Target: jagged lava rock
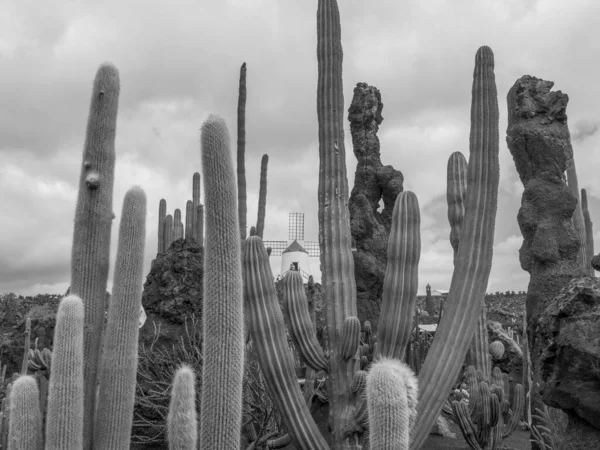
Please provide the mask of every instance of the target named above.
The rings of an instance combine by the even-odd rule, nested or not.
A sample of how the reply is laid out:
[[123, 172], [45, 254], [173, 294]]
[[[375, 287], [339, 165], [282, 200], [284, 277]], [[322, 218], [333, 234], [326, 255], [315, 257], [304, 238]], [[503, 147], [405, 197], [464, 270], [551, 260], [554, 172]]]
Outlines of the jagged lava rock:
[[600, 271], [600, 254], [596, 255], [592, 258], [591, 263], [592, 267], [597, 271]]
[[[403, 174], [391, 166], [384, 166], [381, 161], [379, 140], [377, 134], [379, 127], [383, 120], [381, 95], [378, 89], [365, 83], [358, 83], [354, 90], [354, 95], [348, 111], [354, 154], [358, 160], [354, 184], [349, 201], [350, 222], [352, 238], [356, 248], [354, 255], [358, 315], [361, 322], [368, 320], [377, 329], [383, 283], [387, 262], [387, 247], [391, 223], [391, 218], [396, 198], [403, 189]], [[382, 210], [378, 211], [381, 199], [384, 206]]]
[[598, 439], [600, 443], [600, 280], [588, 277], [580, 277], [572, 280], [543, 312], [539, 319], [535, 330], [546, 344], [538, 355], [531, 355], [538, 358], [544, 383], [541, 392], [543, 400], [548, 405], [562, 409], [569, 414], [571, 419], [577, 417], [596, 429]]
[[158, 254], [146, 279], [142, 296], [142, 303], [147, 315], [145, 326], [140, 329], [139, 342], [147, 345], [151, 343], [154, 337], [154, 325], [160, 328], [160, 335], [155, 345], [164, 346], [169, 348], [185, 334], [184, 320], [194, 314], [201, 325], [203, 288], [203, 259], [204, 249], [192, 238], [175, 240], [164, 254]]
[[[564, 172], [573, 163], [573, 154], [567, 120], [566, 109], [569, 97], [560, 91], [550, 91], [554, 83], [526, 75], [517, 80], [507, 95], [508, 113], [507, 144], [524, 187], [521, 206], [517, 219], [524, 241], [518, 255], [522, 268], [530, 273], [526, 303], [529, 343], [532, 360], [533, 383], [531, 394], [531, 412], [543, 408], [542, 399], [537, 387], [541, 383], [539, 361], [534, 358], [546, 344], [545, 340], [535, 331], [534, 327], [541, 313], [552, 303], [556, 296], [574, 278], [585, 274], [578, 260], [580, 242], [572, 222], [577, 200], [567, 185]], [[534, 416], [533, 425], [538, 427], [542, 423]], [[539, 446], [532, 446], [537, 450]]]
[[[580, 243], [571, 222], [577, 201], [566, 185], [564, 171], [573, 163], [573, 154], [567, 122], [566, 108], [569, 96], [559, 91], [550, 91], [554, 83], [526, 75], [517, 81], [508, 94], [509, 125], [506, 139], [517, 170], [525, 188], [517, 219], [524, 239], [519, 255], [522, 268], [532, 274], [531, 281], [536, 287], [530, 286], [528, 292], [528, 317], [541, 311], [533, 297], [552, 299], [558, 291], [556, 287], [562, 288], [577, 272], [577, 254]], [[538, 283], [540, 278], [544, 278], [544, 283]]]

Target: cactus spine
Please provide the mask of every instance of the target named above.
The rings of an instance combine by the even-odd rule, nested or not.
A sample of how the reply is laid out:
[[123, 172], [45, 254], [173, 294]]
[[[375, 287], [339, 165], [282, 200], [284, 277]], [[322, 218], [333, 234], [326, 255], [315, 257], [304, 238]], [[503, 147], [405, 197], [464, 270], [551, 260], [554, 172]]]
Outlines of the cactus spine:
[[472, 93], [470, 147], [470, 153], [467, 176], [466, 212], [461, 233], [456, 263], [447, 300], [452, 307], [447, 309], [441, 321], [432, 345], [419, 375], [419, 384], [425, 387], [419, 400], [419, 418], [413, 434], [413, 446], [419, 449], [429, 434], [430, 429], [440, 412], [452, 384], [460, 370], [474, 332], [481, 308], [491, 268], [499, 178], [499, 136], [498, 125], [499, 115], [494, 73], [494, 58], [492, 50], [486, 46], [481, 46], [476, 53]]
[[119, 233], [119, 237], [111, 304], [109, 308], [99, 385], [99, 399], [94, 430], [94, 447], [99, 448], [128, 448], [131, 436], [138, 356], [138, 335], [143, 279], [146, 209], [146, 195], [140, 187], [131, 187], [124, 197]]
[[379, 325], [378, 350], [381, 356], [403, 360], [410, 337], [418, 287], [418, 266], [421, 248], [420, 229], [420, 214], [418, 201], [416, 195], [410, 191], [404, 191], [397, 196], [392, 215], [392, 223], [388, 242], [387, 255], [388, 261], [383, 285], [382, 306]]
[[199, 239], [198, 232], [197, 215], [196, 211], [200, 203], [200, 192], [201, 194], [200, 182], [201, 180], [199, 172], [195, 172], [193, 175], [192, 198], [193, 206], [192, 211], [193, 215], [192, 220], [192, 236], [198, 243]]
[[84, 362], [83, 348], [84, 334], [84, 308], [82, 300], [78, 296], [70, 295], [61, 300], [57, 314], [54, 334], [52, 360], [52, 372], [49, 385], [46, 425], [46, 450], [77, 450], [83, 447], [84, 376], [83, 372]]
[[589, 275], [593, 277], [595, 275], [595, 271], [591, 265], [591, 261], [594, 256], [593, 224], [591, 218], [588, 206], [587, 194], [585, 189], [581, 189], [581, 204], [584, 222], [585, 226], [586, 244], [586, 259], [587, 268]]
[[267, 186], [267, 176], [268, 160], [269, 158], [267, 154], [263, 154], [261, 162], [260, 183], [259, 193], [258, 214], [257, 221], [256, 232], [259, 237], [263, 238], [264, 227], [265, 223], [266, 206]]
[[294, 364], [286, 338], [283, 317], [278, 301], [269, 260], [261, 239], [257, 235], [246, 238], [244, 253], [244, 298], [249, 330], [269, 394], [282, 416], [285, 426], [297, 448], [316, 450], [325, 450], [329, 447], [323, 438], [310, 414], [295, 377]]
[[370, 450], [410, 450], [410, 430], [415, 421], [418, 396], [418, 382], [410, 367], [398, 360], [384, 358], [373, 364], [366, 378], [366, 390], [369, 424]]
[[161, 199], [159, 203], [158, 231], [158, 253], [161, 254], [166, 251], [165, 242], [165, 230], [166, 208], [166, 199]]
[[196, 395], [195, 390], [195, 375], [192, 369], [188, 365], [184, 365], [176, 371], [173, 383], [167, 421], [167, 433], [169, 450], [196, 450], [197, 446], [197, 418], [195, 402]]
[[120, 87], [118, 70], [112, 64], [103, 64], [97, 71], [94, 82], [86, 134], [75, 217], [72, 252], [70, 292], [83, 300], [85, 313], [84, 342], [84, 380], [85, 384], [84, 439], [84, 449], [88, 450], [92, 447], [93, 426], [96, 396], [98, 363], [105, 312], [105, 299], [109, 265], [110, 241], [112, 220], [114, 216], [112, 206], [114, 176], [116, 124]]
[[328, 382], [331, 424], [333, 432], [332, 447], [337, 450], [344, 447], [344, 423], [350, 403], [350, 389], [354, 372], [359, 369], [359, 362], [353, 359], [345, 360], [341, 358], [340, 332], [346, 317], [357, 317], [356, 296], [356, 284], [354, 274], [354, 262], [351, 250], [351, 238], [348, 205], [349, 192], [345, 161], [343, 114], [342, 48], [339, 10], [336, 0], [319, 0], [317, 12], [317, 60], [318, 64], [317, 105], [320, 167], [319, 165], [318, 210], [320, 254], [322, 273], [323, 296], [328, 300], [325, 305], [327, 329], [326, 345], [330, 352], [330, 376]]
[[194, 215], [193, 202], [189, 199], [186, 204], [186, 215], [185, 217], [186, 221], [185, 228], [185, 239], [187, 239], [191, 237], [193, 237], [193, 221]]
[[239, 225], [236, 203], [235, 175], [230, 149], [229, 134], [224, 120], [217, 116], [210, 116], [202, 125], [201, 138], [204, 186], [205, 190], [207, 240], [205, 249], [204, 308], [203, 322], [204, 332], [204, 359], [202, 381], [202, 409], [207, 412], [201, 416], [201, 439], [203, 447], [215, 449], [231, 449], [239, 447], [242, 412], [242, 387], [244, 363], [244, 320]]
[[245, 145], [246, 141], [245, 132], [245, 113], [247, 92], [246, 85], [246, 63], [244, 62], [240, 68], [239, 89], [237, 116], [237, 176], [238, 198], [238, 213], [241, 239], [242, 243], [246, 237], [247, 197], [246, 186], [245, 163]]
[[296, 271], [288, 271], [283, 280], [283, 309], [287, 319], [288, 329], [294, 340], [303, 359], [307, 365], [315, 370], [327, 370], [327, 362], [324, 354], [317, 340], [316, 336], [315, 327], [311, 319], [308, 308], [304, 286], [301, 274]]
[[14, 382], [11, 390], [10, 407], [10, 416], [8, 436], [8, 448], [11, 450], [39, 450], [42, 445], [42, 421], [39, 403], [39, 391], [37, 383], [34, 377], [27, 375], [22, 375]]

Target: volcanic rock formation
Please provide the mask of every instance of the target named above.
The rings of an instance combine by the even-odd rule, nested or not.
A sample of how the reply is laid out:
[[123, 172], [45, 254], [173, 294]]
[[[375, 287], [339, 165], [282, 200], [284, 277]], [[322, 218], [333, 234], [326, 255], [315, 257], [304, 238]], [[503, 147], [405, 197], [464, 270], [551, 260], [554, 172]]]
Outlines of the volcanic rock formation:
[[[358, 316], [361, 321], [369, 320], [376, 330], [381, 304], [381, 298], [383, 283], [387, 262], [387, 247], [392, 213], [397, 195], [403, 190], [403, 174], [391, 166], [383, 166], [380, 156], [380, 145], [377, 133], [383, 119], [382, 114], [383, 103], [378, 89], [365, 83], [358, 83], [354, 90], [354, 95], [348, 111], [354, 152], [358, 161], [355, 175], [355, 179], [349, 202], [351, 233], [356, 249], [354, 255]], [[383, 209], [378, 211], [382, 199]]]
[[574, 449], [595, 448], [600, 440], [600, 280], [588, 277], [574, 278], [547, 307], [541, 314], [534, 330], [540, 341], [545, 343], [533, 357], [538, 359], [543, 383], [541, 391], [542, 398], [547, 405], [563, 409], [569, 415], [569, 425], [566, 437]]
[[[569, 96], [559, 91], [550, 91], [554, 83], [526, 75], [520, 78], [508, 92], [508, 113], [507, 143], [524, 188], [521, 206], [517, 218], [524, 240], [518, 255], [522, 268], [530, 273], [530, 281], [526, 301], [530, 351], [532, 355], [538, 354], [546, 343], [533, 331], [539, 316], [573, 277], [584, 275], [577, 259], [580, 243], [571, 220], [577, 201], [565, 181], [564, 171], [572, 164], [573, 154], [567, 122], [566, 108]], [[533, 384], [541, 383], [539, 362], [532, 358]], [[542, 406], [538, 392], [532, 392], [532, 411]]]
[[201, 324], [202, 313], [203, 279], [204, 274], [203, 259], [204, 249], [192, 238], [175, 240], [166, 252], [158, 255], [145, 282], [142, 297], [142, 303], [147, 315], [146, 325], [140, 329], [139, 342], [149, 345], [154, 337], [154, 325], [160, 328], [160, 335], [155, 345], [165, 346], [170, 349], [173, 343], [179, 342], [185, 332], [184, 327], [185, 319], [194, 314]]

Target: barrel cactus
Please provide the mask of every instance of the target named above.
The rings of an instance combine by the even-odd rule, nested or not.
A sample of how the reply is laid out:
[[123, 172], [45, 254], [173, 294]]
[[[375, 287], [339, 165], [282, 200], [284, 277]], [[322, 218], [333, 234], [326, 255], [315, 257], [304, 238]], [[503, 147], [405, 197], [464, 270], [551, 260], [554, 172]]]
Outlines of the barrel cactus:
[[500, 341], [496, 340], [497, 341], [494, 341], [490, 344], [489, 349], [490, 354], [494, 360], [499, 360], [503, 357], [505, 352], [505, 348], [504, 344]]

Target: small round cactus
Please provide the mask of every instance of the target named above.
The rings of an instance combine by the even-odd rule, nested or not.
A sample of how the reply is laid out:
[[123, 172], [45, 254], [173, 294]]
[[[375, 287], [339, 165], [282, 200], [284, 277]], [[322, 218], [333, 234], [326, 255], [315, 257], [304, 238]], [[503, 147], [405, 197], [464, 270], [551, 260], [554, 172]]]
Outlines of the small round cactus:
[[505, 348], [503, 343], [500, 341], [496, 340], [491, 343], [490, 342], [489, 351], [491, 355], [494, 360], [498, 360], [502, 358], [505, 352]]

